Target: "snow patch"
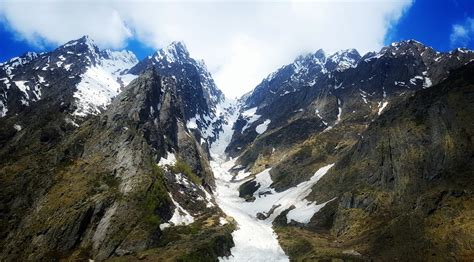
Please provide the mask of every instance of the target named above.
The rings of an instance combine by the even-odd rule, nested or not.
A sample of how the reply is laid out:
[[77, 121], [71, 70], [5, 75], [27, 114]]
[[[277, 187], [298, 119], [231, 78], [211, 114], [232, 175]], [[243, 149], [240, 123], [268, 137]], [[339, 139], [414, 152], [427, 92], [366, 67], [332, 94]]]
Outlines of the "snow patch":
[[[125, 85], [138, 76], [126, 75], [120, 75], [123, 71], [132, 67], [138, 62], [135, 56], [130, 51], [115, 51], [105, 50], [97, 65], [89, 67], [85, 73], [81, 77], [81, 81], [77, 86], [77, 90], [74, 94], [74, 98], [76, 98], [78, 107], [73, 114], [74, 115], [82, 117], [92, 114], [98, 114], [110, 103], [112, 98], [122, 91], [120, 81]], [[86, 43], [92, 51], [94, 47], [92, 40], [86, 39]], [[70, 70], [70, 64], [65, 66], [66, 70]]]
[[192, 118], [187, 121], [186, 126], [189, 129], [197, 129], [198, 127], [198, 126], [196, 122], [196, 116]]
[[29, 86], [25, 85], [26, 82], [29, 82], [27, 81], [13, 81], [18, 88], [24, 93], [27, 98], [29, 97], [28, 93], [26, 92], [29, 91]]
[[213, 207], [215, 206], [212, 202], [213, 197], [212, 196], [209, 192], [208, 193], [206, 189], [205, 191], [205, 188], [201, 185], [198, 187], [204, 192], [206, 201], [207, 201], [206, 207], [211, 208], [209, 207]]
[[20, 90], [24, 95], [24, 98], [20, 98], [22, 99], [20, 100], [23, 105], [29, 106], [29, 102], [30, 98], [28, 92], [26, 92], [30, 90], [29, 86], [25, 85], [26, 82], [29, 82], [27, 81], [13, 81], [15, 84]]
[[211, 154], [215, 156], [212, 157], [224, 157], [225, 153], [225, 149], [230, 142], [232, 138], [233, 132], [233, 125], [238, 118], [239, 114], [238, 106], [235, 100], [226, 99], [217, 105], [216, 110], [216, 115], [226, 120], [222, 123], [221, 127], [223, 131], [216, 134], [216, 141], [211, 144]]
[[381, 52], [378, 53], [375, 53], [371, 56], [368, 57], [364, 59], [364, 62], [368, 62], [372, 60], [377, 59], [383, 56], [385, 54]]
[[220, 217], [219, 220], [219, 224], [222, 226], [228, 224], [228, 222], [224, 217]]
[[432, 82], [430, 78], [429, 79], [427, 71], [423, 71], [425, 72], [422, 72], [423, 78], [423, 88], [425, 89], [431, 86], [432, 86]]
[[379, 106], [378, 115], [381, 115], [382, 112], [388, 104], [388, 102], [386, 101], [382, 103], [379, 103]]
[[66, 123], [70, 124], [75, 127], [79, 127], [79, 124], [78, 124], [74, 121], [68, 117], [66, 117], [65, 120]]
[[92, 114], [99, 114], [111, 101], [112, 97], [116, 96], [120, 91], [120, 85], [116, 82], [111, 74], [100, 67], [95, 66], [88, 69], [82, 76], [82, 81], [78, 84], [77, 89], [73, 96], [77, 99], [78, 108], [76, 110], [73, 114], [74, 115], [83, 117]]
[[341, 120], [342, 110], [341, 103], [340, 99], [337, 99], [338, 110], [337, 121], [336, 119], [336, 124], [340, 122]]
[[127, 50], [119, 51], [103, 50], [104, 56], [100, 59], [99, 63], [104, 69], [112, 74], [117, 76], [124, 71], [131, 68], [138, 63], [136, 56], [131, 52]]
[[[255, 194], [256, 200], [252, 203], [244, 202], [243, 207], [247, 211], [249, 215], [256, 216], [258, 213], [262, 213], [267, 216], [266, 222], [270, 223], [282, 212], [288, 209], [292, 206], [296, 207], [292, 213], [292, 217], [301, 221], [304, 221], [309, 215], [311, 210], [315, 212], [321, 208], [324, 203], [318, 206], [315, 204], [310, 202], [305, 199], [311, 192], [312, 186], [318, 182], [320, 178], [326, 174], [327, 172], [334, 164], [330, 164], [321, 168], [307, 181], [301, 183], [294, 187], [282, 192], [277, 192], [272, 188], [270, 186], [272, 182], [269, 173], [269, 169], [265, 170], [256, 176], [257, 181], [262, 185]], [[308, 220], [315, 214], [312, 213]], [[258, 178], [261, 174], [263, 178]], [[311, 204], [311, 208], [307, 206]], [[269, 211], [273, 208], [272, 212]]]
[[335, 198], [318, 205], [315, 203], [309, 202], [308, 200], [304, 199], [296, 204], [295, 208], [289, 211], [286, 216], [287, 218], [287, 223], [290, 223], [292, 220], [301, 223], [305, 224], [309, 223], [311, 219], [314, 215], [316, 213], [321, 209], [328, 203], [334, 200]]
[[161, 230], [162, 230], [171, 226], [184, 225], [188, 225], [194, 222], [194, 219], [192, 215], [182, 207], [181, 206], [178, 202], [174, 200], [173, 196], [169, 193], [168, 194], [175, 207], [173, 215], [170, 220], [166, 223], [163, 223], [159, 226]]
[[0, 117], [4, 117], [7, 113], [8, 112], [8, 108], [6, 106], [3, 102], [4, 101], [0, 101]]
[[401, 81], [395, 81], [394, 84], [400, 86], [406, 86], [405, 82]]
[[270, 124], [271, 120], [267, 119], [268, 120], [265, 120], [262, 124], [258, 125], [255, 129], [258, 134], [260, 134], [264, 133], [267, 129], [269, 124]]
[[190, 182], [187, 178], [187, 177], [180, 173], [176, 173], [178, 174], [175, 174], [175, 178], [177, 183], [184, 186], [185, 187], [189, 188], [191, 186]]
[[180, 205], [177, 201], [175, 201], [170, 193], [168, 193], [172, 201], [176, 208], [172, 217], [169, 221], [175, 225], [186, 225], [190, 224], [194, 222], [194, 219], [192, 215], [182, 207]]
[[367, 93], [360, 89], [358, 90], [360, 90], [360, 94], [365, 104], [368, 104], [367, 97]]
[[421, 76], [414, 76], [414, 77], [409, 80], [409, 81], [412, 85], [416, 85], [417, 84], [417, 80], [423, 80], [425, 79]]
[[242, 112], [242, 117], [246, 119], [247, 121], [246, 125], [242, 128], [241, 132], [243, 133], [249, 126], [260, 118], [260, 115], [256, 115], [257, 107], [255, 107]]
[[176, 158], [174, 154], [175, 153], [168, 152], [166, 157], [167, 158], [161, 157], [159, 162], [158, 165], [159, 166], [163, 167], [168, 166], [174, 166], [176, 163]]
[[41, 84], [47, 83], [46, 82], [43, 76], [38, 75], [37, 78], [38, 76], [38, 82]]
[[255, 115], [256, 115], [257, 107], [255, 107], [244, 111], [243, 113], [242, 111], [242, 116], [247, 117], [251, 117]]
[[[235, 159], [225, 162], [221, 158], [220, 161], [212, 161], [211, 163], [216, 179], [216, 196], [217, 202], [224, 212], [234, 218], [238, 224], [238, 229], [232, 233], [235, 243], [235, 247], [231, 249], [232, 256], [228, 258], [222, 258], [221, 261], [288, 261], [288, 257], [284, 253], [279, 245], [275, 234], [272, 229], [272, 221], [282, 212], [293, 206], [295, 206], [290, 215], [290, 220], [294, 220], [305, 224], [325, 203], [317, 204], [305, 200], [311, 191], [312, 186], [335, 164], [328, 165], [321, 168], [312, 176], [310, 180], [303, 182], [296, 186], [285, 191], [277, 193], [274, 189], [270, 188], [272, 181], [270, 175], [270, 168], [256, 175], [255, 181], [260, 184], [260, 188], [256, 193], [256, 200], [253, 202], [247, 202], [238, 196], [238, 188], [243, 181], [236, 183], [231, 182], [231, 175], [228, 171], [235, 163]], [[257, 213], [261, 213], [268, 218], [264, 220], [260, 220], [256, 218]]]

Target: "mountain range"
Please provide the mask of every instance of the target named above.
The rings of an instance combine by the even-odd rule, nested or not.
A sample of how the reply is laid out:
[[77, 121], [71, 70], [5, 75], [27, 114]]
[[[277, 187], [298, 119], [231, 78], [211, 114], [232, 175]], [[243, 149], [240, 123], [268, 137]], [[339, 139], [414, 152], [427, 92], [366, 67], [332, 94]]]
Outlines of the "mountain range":
[[329, 54], [322, 50], [301, 56], [269, 75], [249, 93], [236, 100], [227, 99], [216, 85], [204, 62], [193, 58], [183, 42], [174, 42], [139, 61], [131, 51], [101, 50], [90, 37], [85, 36], [45, 53], [30, 52], [0, 63], [0, 261], [44, 260], [181, 261], [315, 261], [472, 260], [474, 256], [472, 241], [474, 234], [473, 168], [474, 52], [466, 49], [439, 52], [414, 40], [401, 41], [363, 55], [353, 48]]

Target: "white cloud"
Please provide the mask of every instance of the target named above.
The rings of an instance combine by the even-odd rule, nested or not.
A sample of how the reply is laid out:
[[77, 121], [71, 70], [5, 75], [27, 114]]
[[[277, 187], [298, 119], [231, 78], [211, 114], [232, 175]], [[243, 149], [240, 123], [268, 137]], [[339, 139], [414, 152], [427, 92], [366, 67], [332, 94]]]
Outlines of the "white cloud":
[[322, 48], [330, 52], [348, 48], [356, 48], [361, 52], [376, 50], [382, 46], [387, 31], [400, 17], [405, 9], [411, 5], [411, 0], [402, 0], [290, 1], [173, 1], [63, 1], [48, 0], [50, 1], [3, 1], [0, 5], [0, 13], [22, 37], [33, 43], [44, 41], [60, 43], [88, 34], [104, 47], [122, 47], [129, 37], [135, 37], [152, 47], [159, 48], [175, 40], [183, 40], [194, 57], [203, 58], [212, 72], [219, 87], [229, 96], [237, 96], [251, 90], [268, 74], [282, 65], [290, 62], [299, 54], [312, 51]]
[[452, 26], [452, 30], [450, 36], [450, 42], [452, 47], [461, 46], [466, 46], [471, 42], [474, 35], [474, 18], [468, 18], [461, 24], [455, 24]]
[[41, 1], [4, 1], [0, 2], [0, 14], [16, 32], [19, 38], [25, 39], [31, 43], [38, 45], [42, 45], [44, 41], [58, 44], [62, 44], [68, 41], [79, 38], [84, 35], [89, 35], [93, 37], [96, 42], [102, 46], [107, 47], [118, 48], [123, 46], [127, 38], [131, 36], [131, 32], [125, 25], [125, 23], [118, 11], [105, 2], [93, 3], [85, 1], [61, 1], [57, 0]]

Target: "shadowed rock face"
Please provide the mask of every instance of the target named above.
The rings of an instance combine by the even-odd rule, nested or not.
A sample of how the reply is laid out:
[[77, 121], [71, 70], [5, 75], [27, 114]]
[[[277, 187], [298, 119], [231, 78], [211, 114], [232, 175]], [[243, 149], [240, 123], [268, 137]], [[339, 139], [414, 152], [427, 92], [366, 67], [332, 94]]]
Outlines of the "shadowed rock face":
[[[473, 250], [468, 247], [471, 240], [474, 227], [472, 216], [473, 204], [472, 162], [473, 151], [472, 132], [474, 96], [474, 64], [472, 63], [453, 72], [449, 78], [437, 85], [425, 90], [421, 90], [406, 98], [398, 101], [371, 124], [358, 141], [314, 187], [309, 198], [320, 203], [337, 196], [337, 203], [327, 206], [314, 216], [306, 228], [306, 232], [319, 232], [310, 238], [310, 242], [317, 243], [312, 251], [296, 256], [331, 257], [345, 257], [341, 250], [356, 250], [361, 254], [353, 257], [378, 260], [405, 259], [424, 260], [429, 258], [444, 260], [451, 258], [468, 259], [474, 255]], [[287, 235], [290, 229], [284, 224], [279, 230], [283, 243], [288, 243]], [[335, 251], [321, 236], [337, 241], [339, 249]], [[313, 233], [300, 233], [301, 236]]]
[[[306, 59], [300, 57], [292, 64], [283, 67], [262, 81], [255, 90], [241, 99], [242, 113], [234, 126], [235, 132], [227, 151], [232, 156], [238, 157], [237, 162], [254, 175], [271, 166], [272, 186], [278, 193], [309, 179], [319, 168], [330, 163], [337, 163], [314, 187], [309, 199], [321, 204], [337, 196], [337, 201], [333, 201], [315, 215], [309, 224], [305, 225], [293, 221], [288, 224], [285, 211], [274, 222], [283, 250], [293, 259], [366, 259], [387, 260], [394, 257], [402, 260], [408, 256], [422, 260], [433, 257], [441, 259], [473, 257], [472, 249], [467, 248], [472, 229], [472, 221], [468, 218], [472, 209], [472, 190], [470, 180], [472, 137], [470, 131], [472, 101], [470, 94], [472, 90], [472, 65], [464, 66], [474, 59], [474, 52], [458, 48], [448, 53], [440, 53], [415, 41], [411, 40], [392, 44], [377, 53], [369, 53], [362, 57], [352, 56], [354, 62], [343, 68], [336, 69], [329, 64], [330, 59], [320, 51], [305, 58], [314, 63], [301, 63]], [[462, 240], [449, 240], [451, 247], [441, 235], [460, 231]], [[252, 181], [248, 181], [240, 190], [242, 197], [248, 199]], [[263, 134], [256, 133], [256, 127], [268, 120], [272, 120]], [[448, 226], [445, 221], [461, 221]], [[458, 211], [452, 212], [447, 206], [452, 206]], [[445, 225], [446, 230], [439, 229], [439, 225]]]
[[[410, 40], [393, 44], [383, 48], [380, 52], [367, 54], [362, 57], [356, 55], [355, 51], [349, 50], [328, 56], [321, 51], [296, 59], [294, 63], [283, 67], [268, 77], [250, 94], [242, 98], [242, 114], [234, 125], [235, 132], [231, 142], [226, 150], [231, 156], [239, 156], [238, 162], [255, 174], [262, 171], [266, 165], [274, 166], [271, 172], [276, 190], [283, 190], [307, 180], [313, 172], [323, 165], [340, 158], [355, 144], [370, 123], [397, 101], [446, 78], [449, 70], [460, 67], [474, 58], [474, 52], [467, 50], [458, 49], [448, 53], [440, 53], [415, 41]], [[334, 56], [347, 58], [346, 66], [337, 68], [331, 65]], [[270, 121], [267, 130], [262, 134], [256, 133], [256, 127], [262, 124], [266, 121]], [[249, 117], [245, 115], [250, 108], [254, 109], [256, 117]]]

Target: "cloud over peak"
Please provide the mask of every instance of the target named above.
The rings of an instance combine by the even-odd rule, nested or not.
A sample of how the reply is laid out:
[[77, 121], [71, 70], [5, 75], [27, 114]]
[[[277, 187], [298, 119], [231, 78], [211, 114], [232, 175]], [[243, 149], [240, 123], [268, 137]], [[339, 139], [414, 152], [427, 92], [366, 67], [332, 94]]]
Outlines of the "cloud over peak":
[[362, 53], [380, 48], [390, 27], [399, 19], [405, 9], [411, 5], [411, 0], [402, 0], [302, 1], [143, 1], [50, 1], [1, 1], [0, 6], [0, 15], [18, 35], [31, 43], [40, 44], [44, 42], [60, 44], [87, 34], [91, 36], [100, 47], [120, 48], [126, 45], [127, 39], [134, 38], [145, 44], [157, 49], [177, 40], [184, 41], [193, 57], [204, 59], [219, 86], [231, 98], [252, 90], [265, 76], [284, 64], [291, 62], [296, 56], [322, 48], [329, 52], [350, 48], [356, 48]]

